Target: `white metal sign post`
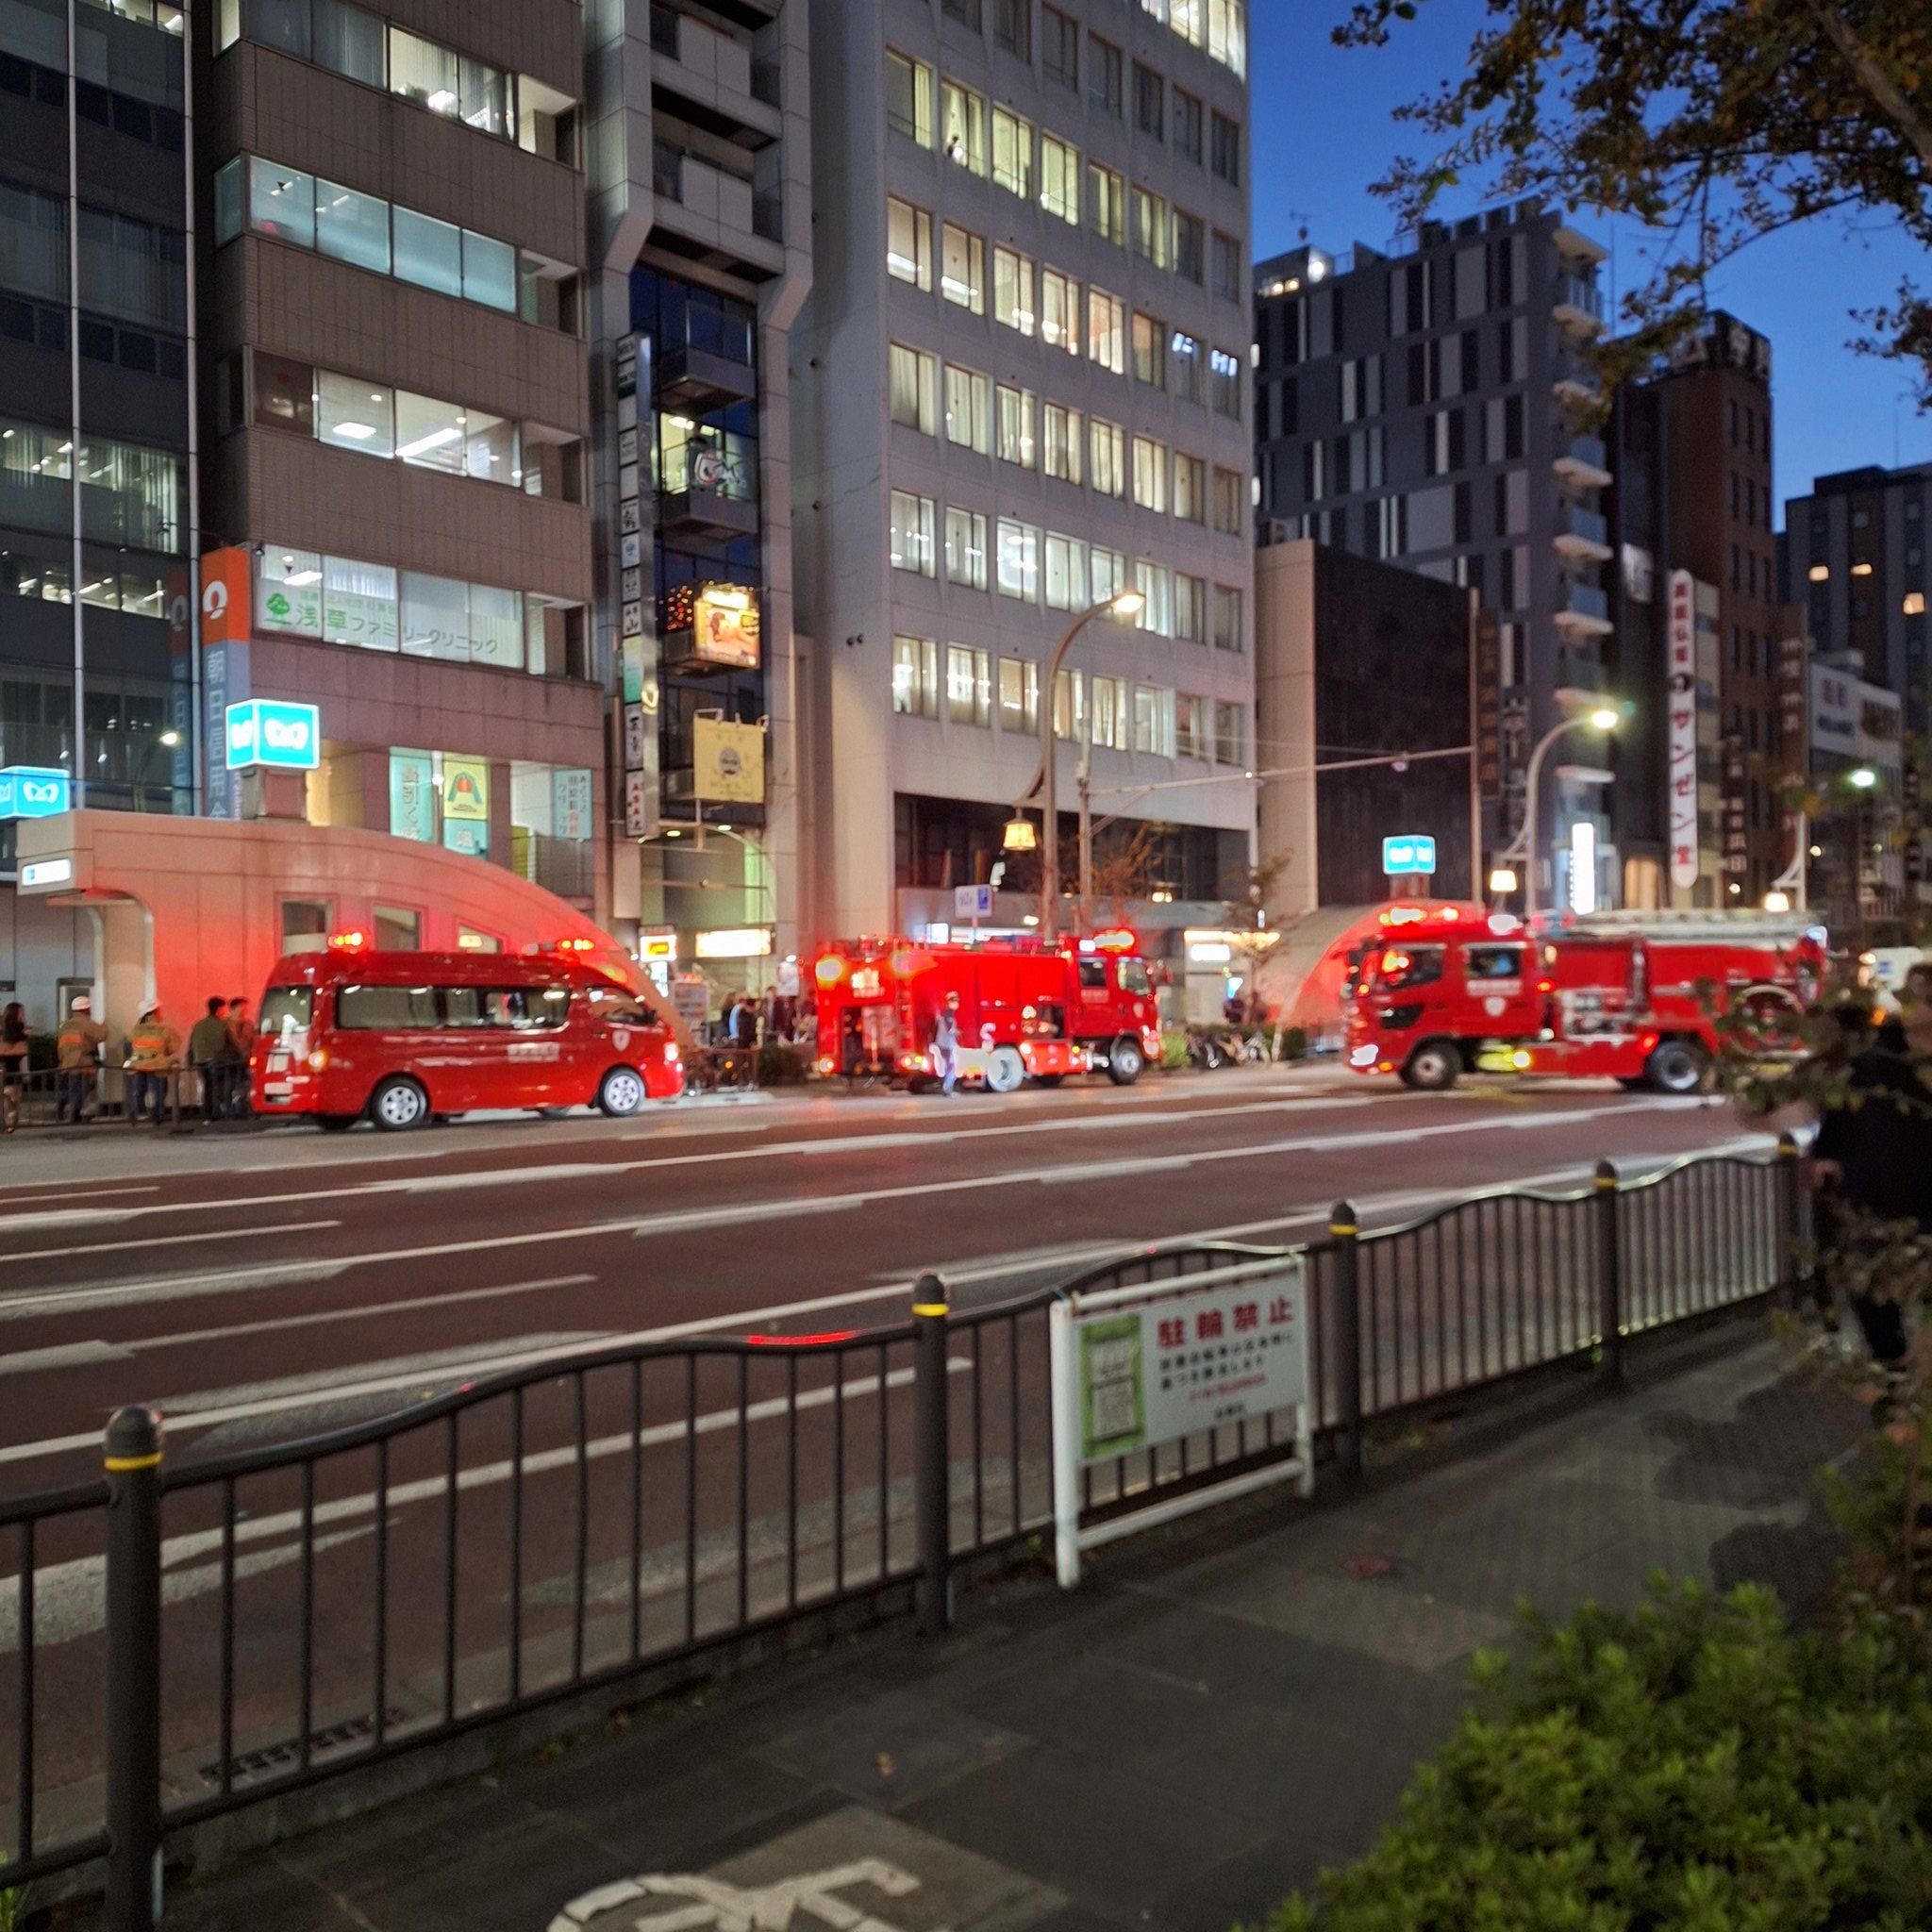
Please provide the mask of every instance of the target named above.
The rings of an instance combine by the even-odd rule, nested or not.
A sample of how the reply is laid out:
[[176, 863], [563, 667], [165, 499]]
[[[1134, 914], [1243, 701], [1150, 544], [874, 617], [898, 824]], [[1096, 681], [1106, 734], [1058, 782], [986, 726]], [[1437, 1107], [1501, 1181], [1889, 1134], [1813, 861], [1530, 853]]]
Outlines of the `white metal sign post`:
[[[1305, 1496], [1313, 1488], [1306, 1253], [1294, 1250], [1169, 1281], [1064, 1298], [1050, 1309], [1050, 1368], [1053, 1401], [1053, 1465], [1058, 1576], [1066, 1589], [1078, 1582], [1080, 1552], [1276, 1482], [1294, 1480]], [[1288, 1409], [1296, 1415], [1293, 1456], [1162, 1501], [1151, 1482], [1145, 1507], [1083, 1528], [1079, 1520], [1080, 1469]]]

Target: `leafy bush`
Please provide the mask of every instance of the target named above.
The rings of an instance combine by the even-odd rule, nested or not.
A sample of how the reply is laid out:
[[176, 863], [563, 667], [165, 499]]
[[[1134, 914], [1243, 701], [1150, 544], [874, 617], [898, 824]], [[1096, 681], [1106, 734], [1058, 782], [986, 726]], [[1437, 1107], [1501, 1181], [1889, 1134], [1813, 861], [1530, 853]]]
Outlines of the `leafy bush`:
[[1749, 1587], [1718, 1601], [1696, 1586], [1655, 1583], [1646, 1607], [1627, 1618], [1590, 1607], [1561, 1626], [1532, 1619], [1533, 1654], [1524, 1674], [1491, 1652], [1474, 1669], [1484, 1703], [1411, 1784], [1395, 1822], [1360, 1864], [1324, 1877], [1320, 1899], [1291, 1898], [1268, 1922], [1269, 1932], [1902, 1932], [1932, 1923], [1932, 1692], [1913, 1634], [1898, 1619], [1865, 1617], [1840, 1642], [1791, 1634], [1774, 1594]]
[[1162, 1033], [1160, 1065], [1163, 1070], [1184, 1069], [1187, 1064], [1188, 1037], [1184, 1029], [1168, 1029]]
[[807, 1076], [808, 1059], [805, 1048], [792, 1043], [767, 1041], [758, 1047], [757, 1079], [759, 1086], [803, 1083]]
[[1291, 1026], [1282, 1030], [1279, 1037], [1278, 1055], [1283, 1061], [1298, 1061], [1307, 1058], [1307, 1049], [1306, 1030], [1298, 1026]]

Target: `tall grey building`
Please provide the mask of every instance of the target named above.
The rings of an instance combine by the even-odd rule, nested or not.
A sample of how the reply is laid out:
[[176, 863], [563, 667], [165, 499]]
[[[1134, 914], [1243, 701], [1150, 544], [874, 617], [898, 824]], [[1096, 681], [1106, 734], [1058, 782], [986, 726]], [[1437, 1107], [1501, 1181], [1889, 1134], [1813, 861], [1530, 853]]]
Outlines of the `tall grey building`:
[[1932, 597], [1932, 569], [1927, 562], [1927, 530], [1932, 522], [1932, 463], [1889, 471], [1876, 466], [1818, 477], [1808, 493], [1787, 502], [1785, 546], [1788, 600], [1804, 606], [1812, 644], [1822, 656], [1856, 658], [1862, 676], [1901, 695], [1907, 732], [1921, 735], [1932, 727], [1932, 672], [1927, 665], [1928, 597]]
[[619, 936], [641, 941], [648, 963], [699, 965], [719, 989], [766, 983], [773, 958], [801, 946], [798, 667], [792, 624], [788, 336], [811, 278], [809, 75], [806, 0], [657, 0], [649, 8], [594, 0], [585, 9], [589, 86], [589, 208], [600, 659], [615, 693], [613, 914]]
[[192, 300], [188, 271], [193, 204], [188, 115], [188, 25], [182, 6], [24, 0], [0, 8], [0, 980], [33, 996], [82, 971], [90, 956], [87, 914], [15, 899], [16, 822], [80, 806], [169, 813], [194, 810], [196, 719], [191, 584], [195, 523], [192, 469]]
[[[1304, 537], [1472, 588], [1499, 617], [1494, 662], [1478, 666], [1478, 747], [1488, 858], [1497, 860], [1521, 829], [1527, 762], [1536, 741], [1557, 720], [1558, 688], [1602, 688], [1610, 622], [1602, 569], [1610, 556], [1599, 494], [1612, 480], [1599, 431], [1600, 384], [1581, 352], [1604, 328], [1596, 269], [1607, 251], [1538, 203], [1529, 200], [1457, 221], [1425, 224], [1390, 255], [1361, 245], [1339, 259], [1307, 245], [1256, 267], [1257, 507], [1262, 541]], [[1618, 873], [1601, 797], [1557, 779], [1553, 757], [1539, 822], [1549, 837], [1539, 858], [1545, 903], [1567, 873], [1576, 824], [1592, 826], [1601, 899], [1614, 895]]]
[[[1142, 924], [1183, 923], [1244, 884], [1254, 819], [1250, 584], [1245, 21], [1241, 0], [851, 0], [812, 9], [813, 173], [818, 213], [812, 290], [792, 341], [799, 625], [809, 633], [815, 905], [821, 932], [924, 931], [954, 919], [954, 887], [991, 882], [1005, 829], [1039, 766], [1039, 705], [1048, 703], [1062, 744], [1064, 882], [1077, 875], [1072, 832], [1076, 764], [1087, 769], [1101, 850], [1141, 823]], [[1058, 641], [1086, 609], [1126, 591], [1144, 600], [1137, 617], [1087, 625], [1054, 691], [1040, 689]], [[1012, 891], [996, 903], [995, 925], [1037, 918], [1038, 898]]]

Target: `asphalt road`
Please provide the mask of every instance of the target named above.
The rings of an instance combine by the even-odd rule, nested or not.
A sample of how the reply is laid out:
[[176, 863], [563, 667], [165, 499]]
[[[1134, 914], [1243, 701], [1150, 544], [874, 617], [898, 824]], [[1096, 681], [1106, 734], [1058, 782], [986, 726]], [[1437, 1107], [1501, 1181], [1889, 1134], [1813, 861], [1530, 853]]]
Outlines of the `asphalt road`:
[[1315, 1231], [1337, 1198], [1352, 1197], [1373, 1225], [1448, 1194], [1506, 1182], [1580, 1180], [1602, 1155], [1641, 1166], [1743, 1135], [1723, 1107], [1627, 1096], [1607, 1083], [1468, 1089], [1435, 1097], [1321, 1074], [1230, 1070], [1113, 1090], [1100, 1084], [1012, 1097], [841, 1095], [716, 1109], [659, 1109], [640, 1121], [458, 1124], [405, 1138], [325, 1137], [292, 1128], [263, 1137], [184, 1140], [108, 1128], [53, 1142], [14, 1141], [0, 1161], [0, 1496], [91, 1474], [103, 1422], [121, 1402], [149, 1402], [166, 1414], [171, 1456], [305, 1434], [389, 1409], [536, 1355], [624, 1340], [861, 1327], [904, 1319], [912, 1279], [937, 1269], [963, 1307], [1017, 1293], [1122, 1248], [1196, 1236], [1286, 1241]]
[[[1234, 1070], [996, 1098], [830, 1094], [751, 1105], [658, 1108], [640, 1120], [474, 1123], [392, 1139], [301, 1131], [186, 1137], [114, 1128], [6, 1142], [0, 1164], [0, 1499], [92, 1477], [106, 1416], [127, 1401], [164, 1412], [170, 1466], [400, 1411], [488, 1374], [614, 1342], [868, 1330], [903, 1322], [920, 1272], [938, 1270], [958, 1310], [992, 1305], [1134, 1246], [1195, 1237], [1285, 1241], [1317, 1234], [1342, 1197], [1374, 1227], [1450, 1196], [1504, 1183], [1580, 1184], [1606, 1154], [1633, 1174], [1713, 1144], [1759, 1145], [1721, 1105], [1627, 1096], [1611, 1085], [1482, 1086], [1425, 1096], [1323, 1070]], [[314, 1722], [369, 1712], [373, 1651], [402, 1711], [434, 1708], [446, 1591], [459, 1600], [458, 1708], [564, 1667], [574, 1605], [607, 1606], [591, 1660], [626, 1639], [656, 1649], [785, 1602], [785, 1591], [909, 1561], [910, 1362], [904, 1350], [860, 1348], [831, 1370], [808, 1364], [796, 1408], [784, 1399], [795, 1355], [602, 1373], [588, 1391], [549, 1377], [522, 1401], [401, 1439], [385, 1466], [363, 1450], [321, 1466], [306, 1501], [293, 1476], [250, 1477], [235, 1501], [236, 1741], [275, 1747], [298, 1722], [297, 1631], [307, 1601]], [[71, 1520], [40, 1532], [34, 1605], [42, 1834], [91, 1814], [102, 1636], [98, 1521]], [[165, 1528], [166, 1746], [190, 1790], [213, 1736], [221, 1655], [219, 1496], [205, 1490], [171, 1499]], [[955, 1503], [998, 1519], [1045, 1471], [1042, 1335], [992, 1325], [951, 1343], [957, 1444], [985, 1423], [984, 1488]], [[19, 1723], [20, 1540], [0, 1532], [0, 1735]], [[0, 1847], [16, 1788], [12, 1749], [0, 1752]], [[313, 1565], [301, 1558], [302, 1510], [314, 1512]], [[961, 1408], [971, 1390], [993, 1391], [985, 1415]]]

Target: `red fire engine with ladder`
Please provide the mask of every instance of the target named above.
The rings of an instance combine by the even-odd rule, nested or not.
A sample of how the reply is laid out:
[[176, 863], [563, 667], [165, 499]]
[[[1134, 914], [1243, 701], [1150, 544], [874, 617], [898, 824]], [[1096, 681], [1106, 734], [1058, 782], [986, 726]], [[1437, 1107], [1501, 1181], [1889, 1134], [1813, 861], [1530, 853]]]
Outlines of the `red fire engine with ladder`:
[[931, 1043], [939, 1014], [957, 997], [958, 1076], [999, 1093], [1013, 1091], [1027, 1078], [1054, 1087], [1069, 1074], [1102, 1070], [1118, 1085], [1130, 1085], [1160, 1052], [1160, 1024], [1151, 974], [1133, 933], [1115, 929], [1050, 945], [1034, 939], [999, 939], [977, 943], [926, 943], [901, 937], [874, 938], [828, 946], [813, 961], [818, 1039], [817, 1070], [821, 1074], [902, 1079], [916, 1091], [938, 1079]]
[[1512, 914], [1426, 904], [1391, 906], [1381, 915], [1382, 943], [1371, 948], [1344, 1008], [1347, 1064], [1362, 1074], [1395, 1074], [1413, 1088], [1445, 1091], [1465, 1072], [1615, 1078], [1627, 1089], [1690, 1094], [1707, 1087], [1721, 1046], [1719, 1022], [1741, 1008], [1767, 1046], [1790, 1041], [1797, 1015], [1817, 997], [1826, 963], [1824, 929], [1797, 915], [1690, 910], [1620, 911], [1541, 920], [1529, 931]]

